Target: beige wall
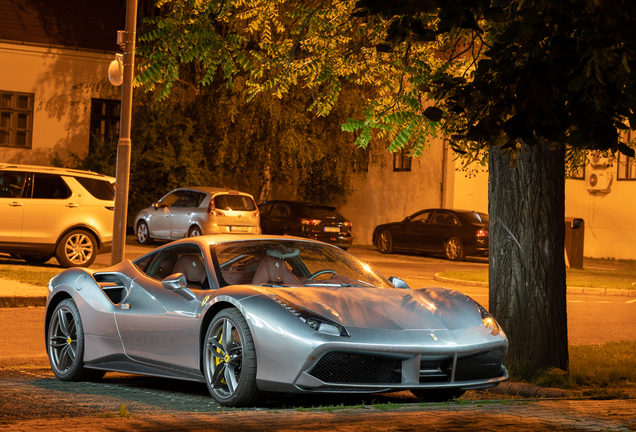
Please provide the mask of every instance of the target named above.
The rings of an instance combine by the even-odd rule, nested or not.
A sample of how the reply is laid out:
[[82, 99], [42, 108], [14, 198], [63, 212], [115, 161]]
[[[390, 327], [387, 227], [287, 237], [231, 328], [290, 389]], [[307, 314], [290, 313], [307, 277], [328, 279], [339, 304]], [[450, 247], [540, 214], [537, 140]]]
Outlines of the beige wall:
[[[584, 241], [584, 256], [597, 258], [636, 259], [636, 181], [617, 181], [617, 168], [615, 162], [613, 166], [607, 167], [604, 171], [611, 174], [613, 178], [609, 192], [602, 193], [588, 190], [588, 180], [566, 180], [565, 193], [565, 211], [566, 217], [582, 218], [585, 224]], [[481, 172], [471, 178], [465, 177], [463, 172], [456, 172], [455, 183], [455, 197], [453, 205], [457, 208], [463, 208], [488, 211], [488, 173]], [[588, 165], [586, 169], [588, 178], [591, 169]]]
[[[442, 164], [444, 147], [441, 140], [434, 140], [429, 150], [425, 151], [424, 156], [412, 159], [411, 172], [393, 172], [393, 155], [382, 148], [374, 150], [371, 155], [371, 163], [366, 178], [354, 181], [354, 192], [347, 198], [346, 203], [333, 203], [343, 215], [351, 221], [354, 244], [361, 245], [371, 245], [374, 227], [383, 223], [400, 221], [414, 212], [427, 208], [434, 208], [442, 206], [442, 195], [448, 201], [453, 192], [452, 184], [445, 183], [445, 190], [442, 194]], [[452, 161], [447, 161], [447, 166], [452, 166]]]
[[107, 80], [107, 72], [110, 61], [114, 59], [114, 53], [102, 53], [46, 47], [0, 43], [0, 90], [33, 93], [34, 99], [33, 136], [31, 149], [17, 149], [0, 147], [0, 162], [49, 165], [51, 156], [58, 152], [63, 158], [68, 150], [82, 156], [87, 152], [89, 140], [90, 98], [120, 99], [120, 89], [112, 86]]

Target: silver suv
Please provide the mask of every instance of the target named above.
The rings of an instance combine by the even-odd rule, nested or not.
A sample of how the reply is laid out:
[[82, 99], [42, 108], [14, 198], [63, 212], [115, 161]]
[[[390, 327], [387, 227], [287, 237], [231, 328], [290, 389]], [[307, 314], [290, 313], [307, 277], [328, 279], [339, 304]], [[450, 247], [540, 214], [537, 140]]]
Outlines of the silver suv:
[[0, 163], [0, 252], [21, 258], [31, 263], [43, 263], [55, 256], [62, 267], [91, 266], [97, 254], [111, 252], [114, 206], [114, 188], [115, 178], [87, 171], [50, 167]]
[[149, 244], [153, 239], [172, 240], [187, 237], [214, 234], [261, 234], [259, 211], [252, 196], [246, 193], [228, 189], [208, 187], [189, 187], [173, 190], [151, 206], [142, 210], [137, 214], [134, 224], [139, 244]]

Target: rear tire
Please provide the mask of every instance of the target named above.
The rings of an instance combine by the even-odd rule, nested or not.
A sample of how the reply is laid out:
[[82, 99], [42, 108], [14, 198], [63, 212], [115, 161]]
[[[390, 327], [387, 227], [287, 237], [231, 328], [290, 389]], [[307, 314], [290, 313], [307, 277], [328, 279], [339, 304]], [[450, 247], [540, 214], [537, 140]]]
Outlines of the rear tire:
[[104, 371], [88, 369], [84, 367], [83, 361], [85, 345], [82, 323], [78, 308], [73, 300], [67, 299], [59, 303], [51, 315], [49, 321], [47, 339], [47, 352], [52, 370], [58, 379], [65, 381], [74, 381], [97, 380], [104, 376]]
[[95, 237], [89, 232], [81, 230], [73, 230], [62, 237], [56, 251], [56, 257], [60, 265], [65, 268], [76, 267], [89, 267], [95, 260], [97, 253], [97, 243]]
[[382, 253], [387, 254], [393, 253], [394, 247], [392, 237], [389, 231], [381, 231], [378, 236], [377, 242], [377, 246], [378, 250]]
[[194, 226], [190, 228], [188, 232], [188, 237], [192, 237], [201, 236], [202, 234], [202, 233], [201, 229], [197, 226]]
[[460, 261], [464, 260], [465, 256], [465, 251], [463, 247], [462, 243], [460, 239], [456, 237], [451, 237], [446, 243], [444, 247], [444, 251], [447, 258], [454, 261]]

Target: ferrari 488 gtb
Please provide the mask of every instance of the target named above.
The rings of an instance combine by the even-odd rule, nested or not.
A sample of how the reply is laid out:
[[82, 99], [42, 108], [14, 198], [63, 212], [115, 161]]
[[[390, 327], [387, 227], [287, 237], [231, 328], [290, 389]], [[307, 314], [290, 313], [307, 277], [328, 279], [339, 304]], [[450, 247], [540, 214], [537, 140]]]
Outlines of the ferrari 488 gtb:
[[45, 338], [51, 366], [59, 380], [94, 380], [102, 377], [107, 370], [204, 382], [218, 403], [227, 407], [259, 404], [268, 392], [299, 393], [372, 393], [407, 390], [426, 400], [450, 399], [468, 390], [495, 386], [509, 376], [504, 365], [508, 347], [507, 337], [492, 316], [483, 307], [464, 294], [444, 288], [410, 289], [400, 278], [387, 279], [350, 254], [334, 246], [309, 239], [276, 236], [218, 235], [187, 238], [169, 243], [133, 261], [125, 261], [111, 268], [95, 269], [69, 268], [50, 280], [46, 312]]

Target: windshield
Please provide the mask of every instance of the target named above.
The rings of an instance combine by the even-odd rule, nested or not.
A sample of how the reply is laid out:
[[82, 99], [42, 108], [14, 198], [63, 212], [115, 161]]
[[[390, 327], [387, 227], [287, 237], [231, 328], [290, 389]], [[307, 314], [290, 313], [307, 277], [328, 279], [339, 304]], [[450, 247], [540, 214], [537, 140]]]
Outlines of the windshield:
[[268, 286], [293, 286], [304, 287], [327, 286], [347, 287], [356, 286], [393, 287], [391, 283], [355, 257], [338, 248], [325, 244], [312, 242], [288, 240], [256, 240], [216, 244], [211, 246], [211, 250], [218, 279], [221, 286], [245, 284]]

